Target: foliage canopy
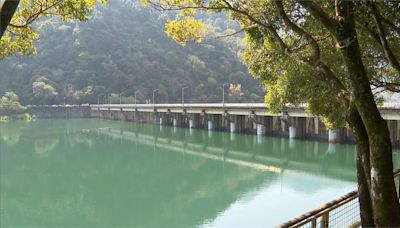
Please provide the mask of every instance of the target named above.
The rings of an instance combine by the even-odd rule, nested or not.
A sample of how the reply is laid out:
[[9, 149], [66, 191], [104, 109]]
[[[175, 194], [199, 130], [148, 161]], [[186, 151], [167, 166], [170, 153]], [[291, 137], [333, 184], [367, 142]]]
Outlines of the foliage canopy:
[[85, 21], [89, 18], [90, 13], [99, 2], [105, 4], [107, 0], [20, 0], [20, 1], [17, 11], [14, 15], [5, 33], [0, 40], [0, 60], [15, 53], [19, 53], [27, 55], [36, 53], [34, 42], [39, 39], [38, 28], [33, 26], [33, 22], [34, 22], [43, 18], [56, 16], [65, 21], [71, 21], [78, 20]]

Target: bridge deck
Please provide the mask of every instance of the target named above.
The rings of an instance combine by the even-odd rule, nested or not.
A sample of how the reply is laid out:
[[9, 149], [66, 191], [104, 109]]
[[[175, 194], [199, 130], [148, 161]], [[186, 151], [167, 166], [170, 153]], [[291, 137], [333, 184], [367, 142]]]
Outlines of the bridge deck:
[[[232, 115], [246, 115], [253, 114], [261, 116], [278, 116], [282, 114], [270, 112], [264, 103], [224, 103], [226, 104], [218, 103], [189, 103], [185, 104], [115, 104], [90, 105], [91, 109], [105, 110], [120, 110], [127, 111], [154, 112], [155, 109], [158, 112], [168, 112], [175, 113], [179, 112], [196, 113], [219, 114], [223, 114], [226, 112]], [[400, 120], [400, 103], [386, 103], [379, 107], [379, 108], [384, 119], [389, 120]], [[312, 117], [313, 115], [306, 112], [306, 105], [302, 105], [300, 106], [288, 106], [287, 111], [290, 116], [295, 117]]]

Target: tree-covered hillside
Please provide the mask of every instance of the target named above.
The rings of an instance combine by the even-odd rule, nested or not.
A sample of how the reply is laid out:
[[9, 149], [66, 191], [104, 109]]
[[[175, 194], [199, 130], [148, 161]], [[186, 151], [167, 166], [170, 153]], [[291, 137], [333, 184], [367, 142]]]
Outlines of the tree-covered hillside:
[[229, 49], [229, 45], [220, 40], [211, 40], [203, 43], [181, 47], [165, 35], [163, 31], [164, 22], [159, 13], [155, 13], [150, 10], [134, 6], [131, 1], [111, 1], [94, 12], [92, 17], [88, 22], [67, 23], [51, 20], [40, 21], [37, 25], [41, 27], [41, 35], [42, 39], [38, 41], [38, 56], [18, 56], [9, 58], [0, 62], [0, 95], [13, 90], [21, 99], [23, 104], [54, 104], [66, 102], [70, 104], [77, 103], [97, 103], [98, 98], [104, 103], [104, 94], [112, 94], [110, 101], [119, 102], [118, 94], [123, 93], [124, 102], [133, 102], [134, 91], [140, 90], [138, 98], [142, 103], [147, 99], [151, 99], [153, 89], [158, 89], [156, 102], [165, 102], [172, 103], [181, 102], [181, 87], [190, 86], [185, 92], [186, 102], [221, 102], [222, 96], [222, 84], [226, 82], [242, 84], [240, 86], [225, 87], [228, 102], [262, 102], [264, 92], [258, 81], [250, 77], [236, 54]]

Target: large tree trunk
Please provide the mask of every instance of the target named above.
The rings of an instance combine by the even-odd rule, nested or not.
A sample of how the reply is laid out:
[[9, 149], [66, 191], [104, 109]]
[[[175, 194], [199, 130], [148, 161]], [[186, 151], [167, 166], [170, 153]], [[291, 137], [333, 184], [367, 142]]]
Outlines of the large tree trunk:
[[19, 4], [19, 0], [5, 0], [5, 1], [1, 7], [0, 12], [0, 39], [1, 39], [9, 24]]
[[356, 144], [357, 168], [358, 191], [359, 197], [360, 213], [361, 223], [362, 227], [375, 227], [370, 195], [370, 172], [369, 149], [369, 142], [367, 133], [365, 127], [359, 114], [353, 102], [350, 106], [349, 113], [347, 121], [353, 131], [354, 137]]
[[339, 25], [337, 32], [338, 43], [349, 73], [355, 104], [364, 124], [368, 136], [370, 153], [371, 178], [370, 183], [371, 183], [370, 194], [375, 225], [382, 227], [400, 227], [400, 205], [396, 193], [393, 175], [392, 149], [389, 132], [386, 122], [381, 116], [376, 104], [370, 87], [369, 80], [362, 61], [361, 54], [357, 37], [353, 15], [353, 1], [346, 1], [336, 0], [336, 12], [339, 19]]

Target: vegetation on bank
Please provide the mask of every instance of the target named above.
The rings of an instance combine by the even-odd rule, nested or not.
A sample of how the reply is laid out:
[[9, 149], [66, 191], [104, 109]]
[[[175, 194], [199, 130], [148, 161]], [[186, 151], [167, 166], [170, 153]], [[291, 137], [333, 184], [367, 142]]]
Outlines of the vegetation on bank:
[[19, 97], [13, 92], [6, 92], [0, 99], [0, 122], [5, 122], [11, 119], [16, 119], [28, 121], [32, 121], [35, 120], [35, 116], [30, 114], [26, 112], [26, 107], [22, 106], [19, 101]]
[[[105, 103], [108, 95], [110, 103], [119, 103], [121, 93], [123, 103], [134, 103], [134, 94], [136, 90], [138, 102], [143, 103], [152, 99], [152, 89], [158, 89], [155, 102], [166, 103], [181, 103], [181, 87], [190, 86], [185, 92], [185, 102], [222, 102], [222, 86], [225, 82], [235, 84], [231, 88], [225, 87], [226, 102], [263, 102], [264, 89], [258, 81], [250, 77], [245, 66], [241, 62], [231, 44], [222, 40], [209, 40], [200, 45], [189, 45], [182, 47], [163, 34], [165, 20], [152, 10], [139, 8], [137, 1], [113, 0], [106, 7], [98, 6], [88, 22], [64, 22], [51, 18], [38, 21], [34, 27], [40, 29], [41, 40], [37, 44], [37, 54], [34, 58], [17, 56], [9, 57], [0, 62], [0, 94], [10, 90], [18, 94], [22, 104], [43, 105], [66, 104]], [[225, 21], [224, 16], [206, 17], [208, 22], [213, 24], [216, 34], [234, 26]]]

